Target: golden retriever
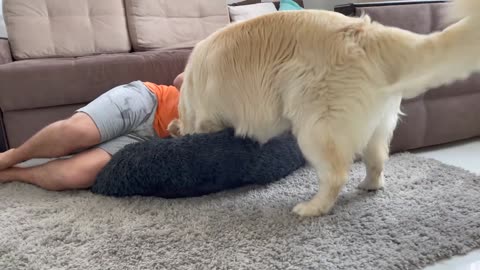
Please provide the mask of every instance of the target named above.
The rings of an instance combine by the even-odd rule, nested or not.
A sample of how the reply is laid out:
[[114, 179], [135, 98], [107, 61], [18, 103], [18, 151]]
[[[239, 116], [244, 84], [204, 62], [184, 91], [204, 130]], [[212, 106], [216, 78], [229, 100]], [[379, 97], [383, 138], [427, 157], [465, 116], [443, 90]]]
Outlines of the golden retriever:
[[229, 127], [234, 128], [237, 136], [250, 137], [263, 144], [273, 137], [290, 130], [294, 134], [305, 157], [316, 170], [319, 178], [319, 191], [310, 201], [299, 204], [292, 210], [300, 216], [316, 216], [328, 213], [347, 180], [349, 168], [356, 154], [361, 154], [366, 165], [366, 177], [360, 185], [361, 189], [376, 190], [384, 186], [383, 168], [389, 153], [389, 143], [397, 122], [402, 98], [412, 98], [434, 87], [465, 78], [475, 71], [480, 70], [480, 0], [457, 0], [451, 8], [461, 12], [462, 19], [441, 32], [423, 35], [373, 22], [366, 16], [354, 18], [327, 11], [314, 10], [279, 12], [229, 26], [211, 35], [196, 46], [187, 65], [179, 105], [180, 117], [169, 125], [174, 136], [196, 133], [210, 133]]

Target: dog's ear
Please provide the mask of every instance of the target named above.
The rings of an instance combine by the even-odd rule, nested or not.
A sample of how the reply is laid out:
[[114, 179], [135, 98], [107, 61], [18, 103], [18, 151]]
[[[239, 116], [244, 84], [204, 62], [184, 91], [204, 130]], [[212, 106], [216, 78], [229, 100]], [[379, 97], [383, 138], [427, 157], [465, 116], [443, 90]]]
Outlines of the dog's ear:
[[175, 119], [168, 125], [167, 130], [172, 137], [176, 138], [181, 136], [181, 122], [179, 119]]

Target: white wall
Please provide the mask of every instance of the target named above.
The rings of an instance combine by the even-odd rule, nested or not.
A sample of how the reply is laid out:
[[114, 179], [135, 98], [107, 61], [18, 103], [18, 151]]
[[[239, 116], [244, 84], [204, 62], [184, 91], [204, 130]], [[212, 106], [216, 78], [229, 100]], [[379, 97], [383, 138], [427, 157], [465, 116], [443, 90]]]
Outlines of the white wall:
[[4, 22], [3, 17], [2, 4], [2, 0], [0, 0], [0, 38], [5, 37], [7, 36]]
[[0, 38], [5, 37], [7, 37], [7, 30], [5, 28], [5, 22], [3, 20], [2, 4], [2, 0], [0, 0]]

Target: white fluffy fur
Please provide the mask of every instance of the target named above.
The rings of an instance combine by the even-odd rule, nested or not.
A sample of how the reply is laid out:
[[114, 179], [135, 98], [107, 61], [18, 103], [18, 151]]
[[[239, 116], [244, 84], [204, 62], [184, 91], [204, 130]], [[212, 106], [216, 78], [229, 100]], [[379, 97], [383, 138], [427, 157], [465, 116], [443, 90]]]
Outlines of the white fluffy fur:
[[170, 129], [179, 135], [217, 131], [226, 127], [234, 127], [238, 136], [248, 136], [262, 143], [290, 129], [297, 138], [302, 151], [307, 159], [317, 170], [320, 185], [318, 193], [312, 200], [297, 205], [293, 211], [302, 216], [315, 216], [328, 213], [347, 179], [348, 171], [355, 154], [362, 154], [367, 168], [367, 175], [360, 188], [375, 190], [383, 186], [383, 166], [388, 156], [390, 139], [396, 124], [402, 98], [412, 98], [431, 88], [463, 78], [480, 69], [479, 53], [480, 45], [480, 7], [478, 0], [457, 0], [457, 10], [462, 11], [465, 18], [442, 32], [423, 35], [371, 22], [368, 16], [353, 18], [331, 12], [310, 10], [294, 12], [280, 12], [230, 26], [214, 34], [197, 45], [187, 66], [179, 104], [180, 118], [171, 123]]

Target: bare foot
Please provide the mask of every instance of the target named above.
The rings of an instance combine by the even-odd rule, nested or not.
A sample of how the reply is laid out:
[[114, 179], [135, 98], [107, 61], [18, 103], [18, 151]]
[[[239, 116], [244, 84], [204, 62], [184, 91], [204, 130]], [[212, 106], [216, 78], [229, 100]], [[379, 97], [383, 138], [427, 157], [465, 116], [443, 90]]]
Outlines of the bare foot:
[[13, 148], [5, 152], [1, 153], [0, 154], [0, 171], [7, 169], [15, 165], [16, 164], [12, 164], [11, 159], [10, 157], [14, 150]]

